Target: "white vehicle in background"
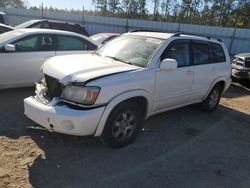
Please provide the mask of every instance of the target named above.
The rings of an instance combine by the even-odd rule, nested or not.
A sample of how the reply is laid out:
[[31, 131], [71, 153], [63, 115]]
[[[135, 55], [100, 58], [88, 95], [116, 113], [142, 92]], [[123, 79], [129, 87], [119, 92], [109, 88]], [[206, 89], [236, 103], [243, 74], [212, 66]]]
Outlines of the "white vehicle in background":
[[[87, 53], [96, 49], [97, 49], [98, 45], [97, 43], [85, 36], [78, 34], [70, 32], [46, 29], [17, 29], [0, 35], [0, 89], [5, 88], [18, 87], [29, 86], [34, 85], [34, 82], [38, 80], [41, 76], [40, 68], [44, 61], [49, 58], [55, 56], [69, 54], [78, 54]], [[72, 62], [69, 62], [70, 65]]]
[[122, 34], [119, 33], [100, 33], [90, 36], [91, 39], [101, 44], [104, 44], [117, 37]]
[[15, 29], [11, 26], [10, 26], [0, 23], [0, 34], [10, 31], [14, 30]]
[[143, 120], [155, 114], [199, 102], [205, 110], [210, 111], [215, 110], [219, 102], [221, 94], [228, 88], [231, 82], [231, 67], [229, 54], [224, 44], [219, 41], [208, 38], [187, 35], [152, 32], [133, 32], [124, 34], [111, 41], [92, 54], [62, 56], [49, 59], [43, 66], [44, 78], [36, 86], [36, 96], [24, 99], [25, 114], [31, 119], [49, 130], [66, 134], [82, 136], [87, 135], [100, 136], [103, 141], [112, 148], [119, 148], [127, 145], [134, 140], [141, 128]]

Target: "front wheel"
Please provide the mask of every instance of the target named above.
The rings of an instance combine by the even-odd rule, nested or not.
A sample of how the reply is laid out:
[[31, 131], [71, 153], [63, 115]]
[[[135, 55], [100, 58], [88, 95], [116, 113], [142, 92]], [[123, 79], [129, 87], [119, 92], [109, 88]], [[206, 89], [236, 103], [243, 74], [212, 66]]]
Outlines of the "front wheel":
[[201, 107], [206, 111], [210, 112], [214, 111], [217, 107], [219, 103], [221, 95], [221, 87], [219, 85], [215, 85], [210, 92], [206, 98], [201, 104]]
[[143, 119], [143, 116], [141, 111], [137, 105], [130, 102], [124, 102], [119, 105], [113, 109], [107, 121], [102, 134], [101, 139], [104, 143], [112, 148], [116, 149], [127, 146], [129, 144], [134, 141], [141, 128], [142, 123]]

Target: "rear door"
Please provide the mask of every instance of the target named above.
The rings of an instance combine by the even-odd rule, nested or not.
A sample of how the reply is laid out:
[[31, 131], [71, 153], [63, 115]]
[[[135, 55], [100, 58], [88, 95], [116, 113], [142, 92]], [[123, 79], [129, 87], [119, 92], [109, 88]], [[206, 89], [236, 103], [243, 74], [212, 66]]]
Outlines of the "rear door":
[[198, 99], [202, 99], [211, 86], [215, 79], [219, 77], [221, 68], [223, 68], [223, 63], [225, 63], [225, 55], [223, 50], [221, 46], [218, 44], [196, 40], [193, 40], [191, 45], [193, 54], [193, 61], [195, 74], [193, 87], [194, 93], [194, 97]]
[[55, 44], [53, 35], [43, 34], [37, 34], [35, 35], [27, 36], [10, 43], [15, 45], [16, 51], [9, 53], [2, 51], [0, 54], [1, 63], [0, 74], [1, 79], [0, 80], [0, 86], [3, 85], [30, 85], [34, 84], [34, 82], [38, 80], [41, 75], [40, 70], [41, 66], [46, 59], [50, 57], [55, 56]]
[[97, 47], [86, 40], [82, 38], [73, 36], [65, 35], [57, 35], [56, 37], [57, 41], [56, 48], [56, 55], [73, 54], [78, 54], [89, 53], [94, 50], [98, 48]]

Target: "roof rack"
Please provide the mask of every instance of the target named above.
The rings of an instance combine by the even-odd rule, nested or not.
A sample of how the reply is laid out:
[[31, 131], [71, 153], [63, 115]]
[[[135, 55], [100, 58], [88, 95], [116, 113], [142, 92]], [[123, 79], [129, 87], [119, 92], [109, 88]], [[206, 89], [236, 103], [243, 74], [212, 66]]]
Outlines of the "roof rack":
[[170, 37], [178, 37], [182, 34], [184, 33], [178, 32], [176, 33], [175, 33]]
[[[174, 33], [171, 37], [178, 37], [182, 34], [188, 35], [192, 35], [196, 36], [203, 37], [207, 38], [209, 40], [213, 39], [209, 36], [207, 36], [196, 34], [194, 34], [186, 32], [176, 32], [178, 33]], [[220, 42], [222, 42], [222, 40], [217, 38], [216, 40]]]

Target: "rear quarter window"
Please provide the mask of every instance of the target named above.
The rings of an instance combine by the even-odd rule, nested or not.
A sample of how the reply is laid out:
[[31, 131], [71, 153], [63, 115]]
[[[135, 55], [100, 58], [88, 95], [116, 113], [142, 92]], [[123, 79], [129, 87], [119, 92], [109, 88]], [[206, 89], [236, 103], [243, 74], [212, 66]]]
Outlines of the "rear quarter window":
[[213, 57], [214, 55], [213, 60], [214, 63], [221, 62], [225, 62], [226, 60], [224, 51], [221, 45], [220, 44], [212, 43], [213, 51]]

